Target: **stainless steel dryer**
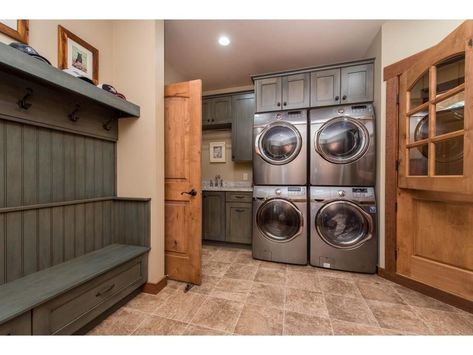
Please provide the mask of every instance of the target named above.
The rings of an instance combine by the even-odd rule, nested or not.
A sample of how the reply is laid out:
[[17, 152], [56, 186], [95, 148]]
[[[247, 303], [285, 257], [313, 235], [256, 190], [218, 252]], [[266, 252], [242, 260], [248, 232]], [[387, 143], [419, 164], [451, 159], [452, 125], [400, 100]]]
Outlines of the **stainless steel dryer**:
[[308, 253], [307, 218], [307, 188], [303, 186], [282, 187], [274, 186], [255, 186], [253, 194], [253, 241], [252, 245], [254, 258], [262, 260], [294, 264], [307, 264]]
[[376, 273], [378, 253], [378, 242], [376, 224], [377, 217], [374, 188], [370, 187], [310, 187], [310, 216], [311, 220], [310, 233], [310, 264], [319, 267], [365, 273]]
[[315, 186], [374, 186], [376, 181], [376, 155], [375, 132], [375, 118], [373, 106], [369, 104], [361, 104], [314, 109], [310, 111], [310, 147], [310, 185]]
[[255, 114], [253, 135], [254, 139], [253, 160], [253, 175], [254, 185], [305, 185], [307, 181], [307, 110], [298, 110], [296, 111], [290, 111]]

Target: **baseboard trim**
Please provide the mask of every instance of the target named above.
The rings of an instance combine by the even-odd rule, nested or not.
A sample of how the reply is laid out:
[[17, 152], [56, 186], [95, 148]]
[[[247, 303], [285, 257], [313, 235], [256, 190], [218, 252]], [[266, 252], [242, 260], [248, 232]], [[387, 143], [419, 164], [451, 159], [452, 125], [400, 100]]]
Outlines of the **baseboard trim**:
[[145, 293], [152, 294], [156, 294], [160, 292], [167, 284], [167, 277], [165, 276], [157, 283], [146, 283], [142, 288], [142, 292]]
[[472, 313], [473, 313], [473, 302], [458, 296], [433, 287], [399, 274], [393, 273], [387, 271], [383, 268], [378, 268], [378, 274], [379, 276], [419, 292], [428, 296], [466, 311]]

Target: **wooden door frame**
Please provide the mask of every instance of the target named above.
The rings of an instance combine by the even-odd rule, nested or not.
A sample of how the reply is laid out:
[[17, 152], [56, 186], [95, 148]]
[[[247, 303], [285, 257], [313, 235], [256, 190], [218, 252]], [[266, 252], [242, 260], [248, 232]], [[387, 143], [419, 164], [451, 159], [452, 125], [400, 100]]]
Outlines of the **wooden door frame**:
[[[385, 245], [384, 253], [385, 257], [385, 268], [378, 268], [378, 273], [380, 276], [439, 300], [457, 307], [473, 313], [473, 302], [455, 295], [401, 275], [397, 273], [396, 266], [396, 251], [397, 247], [396, 232], [397, 197], [398, 191], [397, 182], [398, 174], [397, 170], [398, 166], [398, 114], [399, 98], [398, 94], [399, 86], [399, 76], [405, 71], [413, 65], [434, 46], [423, 51], [419, 52], [400, 61], [385, 67], [383, 71], [383, 78], [386, 83], [386, 127], [385, 142], [386, 146], [385, 163]], [[456, 36], [458, 32], [463, 32], [466, 26], [473, 26], [473, 21], [465, 21], [445, 38]]]

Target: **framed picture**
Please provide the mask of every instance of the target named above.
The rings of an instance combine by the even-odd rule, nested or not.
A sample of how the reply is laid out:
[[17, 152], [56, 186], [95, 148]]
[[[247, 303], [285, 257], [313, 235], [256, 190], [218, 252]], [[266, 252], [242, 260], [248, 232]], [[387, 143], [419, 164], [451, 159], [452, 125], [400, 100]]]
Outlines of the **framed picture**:
[[16, 40], [25, 44], [28, 44], [29, 34], [29, 20], [19, 20], [13, 19], [11, 20], [0, 20], [0, 32]]
[[213, 163], [224, 163], [226, 162], [225, 153], [225, 142], [211, 142], [210, 144], [209, 142], [210, 154], [210, 162]]
[[99, 79], [99, 75], [98, 71], [99, 63], [99, 51], [87, 42], [63, 27], [59, 25], [58, 28], [58, 65], [60, 69], [69, 69], [81, 76], [89, 77], [97, 86]]

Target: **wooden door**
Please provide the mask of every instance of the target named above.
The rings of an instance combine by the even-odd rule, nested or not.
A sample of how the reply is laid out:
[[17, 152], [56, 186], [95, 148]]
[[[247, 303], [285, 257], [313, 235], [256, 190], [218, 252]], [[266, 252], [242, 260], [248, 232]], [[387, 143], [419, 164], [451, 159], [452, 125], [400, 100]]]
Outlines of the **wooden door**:
[[284, 76], [282, 79], [282, 105], [283, 109], [296, 109], [305, 108], [309, 107], [310, 97], [309, 93], [310, 83], [310, 73], [302, 73], [304, 74], [299, 74]]
[[257, 112], [261, 112], [276, 111], [281, 109], [281, 77], [275, 77], [273, 78], [259, 79], [255, 81], [256, 88], [256, 92]]
[[213, 124], [218, 124], [231, 123], [232, 119], [231, 96], [224, 96], [222, 97], [217, 97], [213, 99], [214, 120]]
[[347, 104], [361, 102], [373, 101], [373, 64], [364, 64], [347, 67], [341, 69], [341, 104]]
[[473, 297], [473, 163], [473, 52], [471, 44], [473, 33], [473, 24], [470, 20], [440, 43], [416, 56], [416, 61], [399, 76], [399, 92], [398, 177], [396, 243], [397, 250], [396, 273], [471, 301]]
[[244, 94], [232, 96], [232, 161], [252, 161], [253, 143], [253, 124], [255, 109], [255, 98], [254, 93]]
[[225, 192], [211, 191], [207, 191], [203, 193], [203, 239], [218, 241], [225, 241]]
[[165, 86], [165, 229], [165, 255], [166, 273], [170, 279], [188, 282], [195, 284], [201, 284], [201, 234], [202, 230], [201, 211], [202, 200], [201, 193], [201, 80], [196, 80]]
[[312, 107], [323, 106], [335, 105], [340, 104], [340, 68], [327, 70], [318, 71], [311, 73], [311, 97], [310, 101]]

